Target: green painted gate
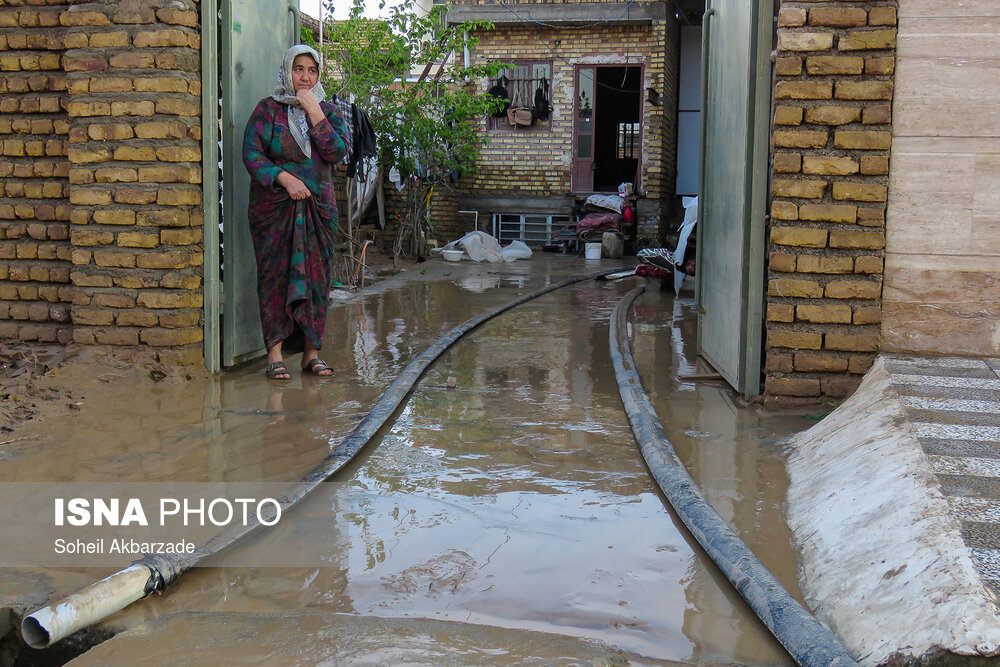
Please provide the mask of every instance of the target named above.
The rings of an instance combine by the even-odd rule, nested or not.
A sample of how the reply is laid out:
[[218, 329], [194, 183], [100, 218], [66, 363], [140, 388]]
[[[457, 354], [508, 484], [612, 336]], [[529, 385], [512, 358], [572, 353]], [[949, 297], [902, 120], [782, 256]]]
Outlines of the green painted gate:
[[699, 352], [740, 392], [748, 396], [759, 393], [764, 273], [764, 235], [768, 180], [768, 139], [771, 90], [771, 49], [773, 29], [773, 0], [708, 0], [703, 29], [703, 111], [699, 213], [697, 236], [697, 283]]
[[[245, 124], [258, 101], [273, 92], [282, 58], [288, 47], [300, 42], [298, 0], [202, 0], [203, 24], [204, 137], [206, 174], [216, 173], [213, 160], [222, 162], [223, 183], [221, 213], [218, 206], [219, 194], [212, 179], [206, 178], [206, 313], [206, 361], [210, 371], [218, 370], [219, 366], [231, 366], [264, 353], [257, 300], [255, 259], [246, 220], [250, 180], [242, 161], [242, 141]], [[218, 223], [222, 220], [222, 273], [218, 279], [219, 253]], [[213, 89], [208, 83], [218, 77], [222, 102], [207, 93]], [[221, 150], [215, 154], [221, 126]], [[219, 28], [217, 35], [210, 34], [217, 24]], [[221, 332], [218, 324], [221, 311]]]

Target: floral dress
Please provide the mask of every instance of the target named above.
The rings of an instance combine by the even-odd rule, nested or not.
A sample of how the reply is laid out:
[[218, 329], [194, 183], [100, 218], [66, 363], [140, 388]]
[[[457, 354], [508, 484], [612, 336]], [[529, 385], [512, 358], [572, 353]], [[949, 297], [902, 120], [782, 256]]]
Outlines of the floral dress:
[[[289, 127], [287, 106], [269, 97], [259, 102], [247, 123], [244, 136], [243, 159], [252, 181], [249, 199], [248, 220], [256, 258], [261, 322], [265, 343], [268, 349], [284, 340], [283, 352], [293, 353], [303, 349], [304, 336], [321, 350], [331, 278], [334, 242], [338, 216], [334, 192], [333, 166], [347, 153], [348, 126], [339, 107], [325, 102], [320, 103], [326, 119], [309, 128], [312, 156], [307, 158], [294, 140]], [[302, 180], [312, 197], [294, 201], [275, 179], [283, 170]]]

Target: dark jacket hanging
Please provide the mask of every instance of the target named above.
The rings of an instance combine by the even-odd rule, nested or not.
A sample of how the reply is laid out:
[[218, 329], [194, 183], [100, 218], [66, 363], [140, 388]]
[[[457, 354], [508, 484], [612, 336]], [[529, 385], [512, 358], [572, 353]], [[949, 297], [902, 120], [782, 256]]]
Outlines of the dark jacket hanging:
[[548, 96], [548, 83], [546, 78], [542, 77], [535, 92], [532, 110], [532, 115], [535, 120], [547, 120], [549, 116], [550, 110]]
[[501, 99], [504, 102], [501, 108], [493, 113], [493, 116], [499, 118], [505, 118], [507, 109], [511, 104], [508, 91], [509, 80], [505, 75], [501, 75], [496, 82], [487, 92], [491, 96]]
[[351, 151], [347, 165], [346, 175], [353, 178], [356, 173], [362, 178], [366, 177], [364, 171], [365, 167], [364, 160], [371, 157], [375, 157], [377, 153], [376, 146], [376, 135], [367, 115], [356, 104], [352, 104], [352, 118], [353, 132], [351, 144]]

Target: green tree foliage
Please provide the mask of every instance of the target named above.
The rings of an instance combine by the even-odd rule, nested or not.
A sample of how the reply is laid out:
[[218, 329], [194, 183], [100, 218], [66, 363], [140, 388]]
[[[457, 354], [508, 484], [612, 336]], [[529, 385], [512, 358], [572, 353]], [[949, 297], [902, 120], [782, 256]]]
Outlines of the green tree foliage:
[[[479, 129], [481, 120], [500, 108], [500, 101], [486, 93], [481, 81], [495, 78], [509, 63], [464, 66], [464, 48], [474, 49], [477, 43], [475, 31], [492, 29], [493, 25], [482, 21], [448, 26], [443, 19], [444, 6], [434, 6], [428, 16], [416, 15], [409, 3], [389, 10], [387, 17], [375, 19], [363, 16], [364, 0], [355, 0], [348, 20], [329, 24], [324, 46], [325, 70], [324, 84], [328, 90], [357, 103], [368, 114], [378, 138], [380, 167], [395, 166], [405, 178], [414, 176], [427, 183], [442, 183], [453, 173], [472, 173], [486, 137]], [[327, 2], [331, 15], [333, 2]]]
[[[464, 51], [477, 47], [476, 31], [491, 30], [493, 24], [478, 21], [449, 26], [444, 20], [444, 6], [434, 6], [427, 16], [414, 13], [411, 2], [389, 10], [385, 18], [364, 17], [364, 0], [355, 0], [347, 20], [329, 23], [325, 34], [323, 83], [327, 91], [354, 102], [367, 113], [376, 133], [379, 153], [377, 161], [383, 175], [394, 166], [405, 181], [405, 213], [399, 218], [393, 250], [397, 257], [403, 250], [405, 238], [409, 237], [411, 255], [421, 253], [421, 241], [434, 231], [429, 208], [435, 187], [447, 187], [455, 176], [473, 174], [487, 135], [479, 130], [483, 119], [503, 107], [503, 101], [487, 94], [482, 82], [495, 79], [502, 70], [513, 66], [505, 62], [464, 67]], [[318, 46], [314, 35], [304, 35], [305, 42]], [[326, 1], [327, 13], [333, 15], [333, 2]], [[379, 8], [385, 14], [385, 0]]]

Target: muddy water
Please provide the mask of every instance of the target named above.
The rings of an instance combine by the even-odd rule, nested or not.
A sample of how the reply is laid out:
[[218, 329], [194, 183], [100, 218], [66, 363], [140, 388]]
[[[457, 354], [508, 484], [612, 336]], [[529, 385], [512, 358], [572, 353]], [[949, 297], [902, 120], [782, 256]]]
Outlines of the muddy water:
[[[372, 641], [339, 656], [339, 660], [435, 663], [442, 654], [453, 660], [478, 643], [492, 648], [475, 661], [618, 661], [785, 665], [789, 658], [684, 533], [648, 476], [623, 413], [608, 353], [608, 318], [615, 304], [636, 280], [613, 283], [583, 282], [541, 297], [474, 330], [430, 368], [398, 416], [327, 490], [324, 522], [311, 509], [300, 533], [321, 529], [332, 546], [327, 567], [198, 569], [182, 578], [166, 595], [139, 603], [112, 620], [115, 629], [171, 624], [171, 632], [130, 631], [79, 660], [79, 664], [118, 664], [107, 655], [158, 654], [165, 664], [191, 648], [184, 635], [197, 626], [199, 639], [232, 631], [233, 615], [254, 626], [253, 634], [271, 656], [299, 632], [304, 665], [331, 658], [307, 629], [321, 613], [330, 627], [341, 627], [345, 618]], [[298, 377], [280, 389], [263, 381], [260, 362], [208, 380], [161, 386], [137, 396], [127, 368], [109, 369], [101, 398], [63, 422], [44, 424], [32, 446], [18, 449], [0, 469], [3, 480], [206, 481], [294, 480], [318, 462], [348, 433], [401, 369], [439, 335], [478, 312], [597, 265], [583, 259], [536, 255], [532, 260], [502, 267], [432, 262], [339, 302], [331, 311], [323, 357], [338, 370], [333, 380]], [[785, 435], [809, 425], [804, 420], [766, 416], [745, 407], [718, 381], [682, 379], [713, 372], [695, 360], [693, 302], [656, 289], [638, 298], [633, 319], [635, 358], [668, 434], [708, 498], [787, 587], [794, 591], [796, 563], [781, 512], [786, 483], [778, 442]], [[422, 645], [416, 624], [406, 634], [382, 632], [386, 618], [403, 625], [445, 620]], [[201, 612], [196, 623], [176, 620], [179, 612]]]

